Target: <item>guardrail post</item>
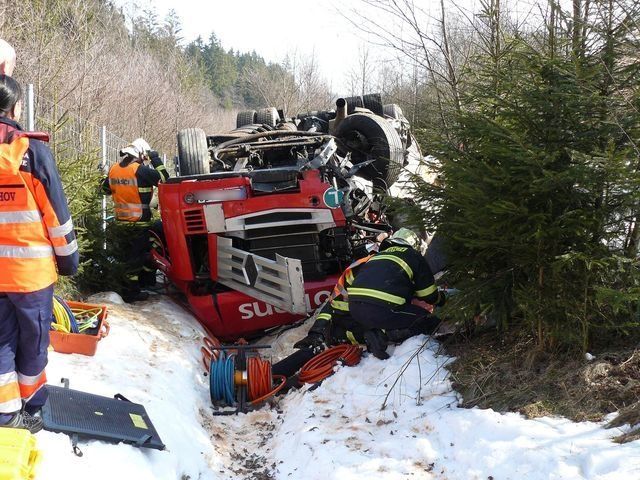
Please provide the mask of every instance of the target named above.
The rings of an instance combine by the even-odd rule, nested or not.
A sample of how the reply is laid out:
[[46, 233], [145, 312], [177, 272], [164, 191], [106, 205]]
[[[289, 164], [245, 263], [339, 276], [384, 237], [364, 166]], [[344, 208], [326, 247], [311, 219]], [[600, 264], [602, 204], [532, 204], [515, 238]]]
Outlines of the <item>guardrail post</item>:
[[[107, 126], [102, 126], [100, 129], [101, 160], [101, 169], [103, 173], [107, 172], [109, 167], [107, 155], [106, 127]], [[106, 234], [107, 218], [107, 200], [106, 195], [102, 195], [102, 228], [104, 239], [103, 245], [103, 249], [106, 250], [107, 246]]]
[[27, 131], [35, 131], [35, 103], [34, 88], [33, 84], [28, 84], [27, 87], [26, 110], [27, 118]]

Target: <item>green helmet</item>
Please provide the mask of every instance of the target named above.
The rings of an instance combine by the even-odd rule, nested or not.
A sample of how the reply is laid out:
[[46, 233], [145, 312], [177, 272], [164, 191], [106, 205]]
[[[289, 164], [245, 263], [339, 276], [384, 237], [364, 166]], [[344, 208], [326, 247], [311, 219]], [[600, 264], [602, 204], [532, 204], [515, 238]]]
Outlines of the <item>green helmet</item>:
[[411, 230], [403, 227], [396, 231], [389, 239], [390, 242], [409, 246], [420, 251], [421, 243], [419, 236]]

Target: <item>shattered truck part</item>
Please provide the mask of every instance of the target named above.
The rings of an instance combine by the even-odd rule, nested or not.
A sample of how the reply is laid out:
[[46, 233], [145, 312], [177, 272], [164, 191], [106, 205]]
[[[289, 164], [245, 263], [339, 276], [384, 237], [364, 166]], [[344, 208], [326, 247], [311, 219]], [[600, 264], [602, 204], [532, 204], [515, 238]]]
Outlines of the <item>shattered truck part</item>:
[[235, 130], [209, 135], [198, 129], [188, 129], [178, 134], [180, 176], [158, 186], [164, 232], [164, 246], [151, 252], [156, 264], [182, 293], [190, 308], [212, 334], [224, 340], [250, 336], [295, 321], [322, 304], [329, 295], [340, 273], [355, 259], [367, 254], [368, 245], [382, 232], [390, 232], [383, 203], [373, 201], [371, 185], [386, 191], [396, 179], [406, 159], [409, 138], [408, 121], [385, 117], [380, 94], [337, 99], [335, 110], [315, 111], [290, 117], [272, 107], [239, 113]]

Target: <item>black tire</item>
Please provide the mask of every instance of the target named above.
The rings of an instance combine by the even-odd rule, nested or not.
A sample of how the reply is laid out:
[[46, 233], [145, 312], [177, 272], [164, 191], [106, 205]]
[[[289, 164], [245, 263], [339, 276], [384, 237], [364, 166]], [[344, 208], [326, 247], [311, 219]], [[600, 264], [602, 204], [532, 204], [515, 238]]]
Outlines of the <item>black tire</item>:
[[387, 189], [397, 180], [404, 163], [404, 155], [405, 151], [400, 137], [388, 121], [378, 116], [362, 113], [358, 113], [347, 116], [338, 126], [334, 135], [342, 141], [341, 150], [347, 147], [346, 151], [340, 151], [343, 155], [350, 151], [353, 164], [359, 164], [371, 159], [376, 159], [373, 163], [360, 169], [357, 174], [372, 181], [376, 187]]
[[236, 126], [241, 127], [245, 125], [252, 124], [256, 123], [256, 110], [251, 110], [249, 111], [244, 111], [238, 112]]
[[363, 96], [363, 101], [364, 107], [368, 109], [377, 115], [383, 116], [384, 112], [383, 107], [381, 95], [378, 93], [373, 94], [368, 94]]
[[197, 128], [190, 128], [179, 131], [177, 135], [178, 153], [178, 159], [180, 172], [180, 176], [203, 174], [210, 174], [210, 157], [208, 149], [207, 138], [204, 130]]
[[278, 125], [278, 130], [298, 131], [298, 128], [295, 123], [289, 122], [283, 122]]
[[280, 120], [280, 116], [277, 110], [273, 107], [269, 107], [258, 110], [256, 116], [256, 121], [255, 123], [267, 125], [271, 127], [276, 127]]
[[350, 97], [343, 98], [346, 102], [347, 106], [347, 113], [350, 114], [354, 112], [356, 107], [357, 108], [363, 108], [364, 106], [363, 100], [362, 96], [354, 96]]
[[239, 128], [234, 129], [231, 133], [243, 133], [247, 135], [255, 134], [256, 133], [260, 133], [268, 131], [273, 130], [272, 128], [264, 125], [255, 123], [256, 124], [249, 124]]
[[404, 116], [401, 107], [396, 104], [388, 104], [383, 106], [383, 111], [384, 115], [395, 119], [400, 119]]

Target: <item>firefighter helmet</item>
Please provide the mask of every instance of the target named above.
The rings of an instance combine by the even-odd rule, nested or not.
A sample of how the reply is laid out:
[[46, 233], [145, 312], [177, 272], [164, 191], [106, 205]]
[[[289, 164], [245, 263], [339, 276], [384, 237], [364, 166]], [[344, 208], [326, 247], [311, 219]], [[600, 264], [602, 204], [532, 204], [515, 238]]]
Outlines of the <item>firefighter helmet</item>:
[[120, 156], [129, 155], [136, 158], [141, 158], [148, 153], [151, 149], [150, 145], [142, 138], [138, 138], [124, 148], [120, 150]]
[[409, 229], [403, 227], [398, 230], [388, 239], [391, 243], [395, 243], [409, 246], [419, 251], [420, 249], [421, 243], [420, 239], [416, 233]]

